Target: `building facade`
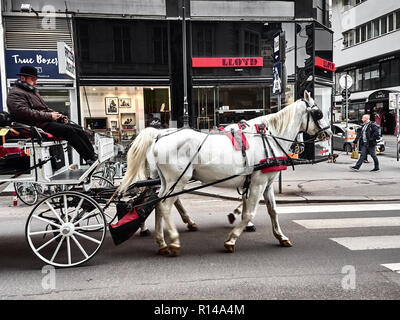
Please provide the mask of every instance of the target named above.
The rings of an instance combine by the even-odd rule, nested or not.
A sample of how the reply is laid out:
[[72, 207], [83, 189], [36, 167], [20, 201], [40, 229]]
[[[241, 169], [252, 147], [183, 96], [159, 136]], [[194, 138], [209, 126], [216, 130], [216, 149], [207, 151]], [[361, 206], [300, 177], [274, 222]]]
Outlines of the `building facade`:
[[[187, 95], [190, 126], [201, 129], [207, 129], [274, 112], [302, 97], [305, 89], [311, 91], [326, 114], [330, 117], [333, 82], [333, 37], [329, 25], [328, 1], [301, 0], [297, 1], [241, 1], [183, 0], [109, 1], [102, 0], [70, 1], [53, 0], [51, 6], [57, 17], [51, 47], [58, 41], [68, 42], [74, 50], [76, 59], [76, 79], [72, 81], [75, 95], [77, 121], [88, 128], [111, 133], [118, 142], [128, 141], [155, 119], [159, 119], [163, 127], [182, 127], [185, 85], [184, 80], [184, 61], [186, 61]], [[10, 60], [13, 56], [15, 31], [10, 26], [12, 19], [21, 18], [40, 21], [34, 12], [21, 14], [21, 5], [25, 1], [6, 1], [3, 9], [5, 32], [7, 76]], [[30, 39], [20, 39], [21, 43], [27, 41], [38, 50], [37, 42], [46, 40], [38, 30], [33, 30]], [[29, 1], [41, 18], [44, 1]], [[183, 55], [183, 23], [186, 28], [186, 59]], [[63, 20], [68, 22], [69, 30], [62, 24]], [[185, 21], [183, 21], [183, 3], [185, 7]], [[64, 83], [72, 80], [64, 79]]]
[[334, 61], [336, 65], [335, 109], [334, 116], [335, 121], [345, 120], [346, 116], [345, 104], [341, 95], [342, 89], [339, 84], [339, 80], [342, 75], [347, 74], [351, 76], [353, 80], [348, 111], [349, 121], [360, 122], [362, 115], [366, 113], [371, 114], [373, 118], [382, 128], [382, 133], [393, 134], [396, 128], [395, 113], [389, 106], [389, 93], [400, 91], [400, 2], [396, 0], [379, 1], [375, 0], [333, 0], [332, 13], [332, 28], [334, 32]]

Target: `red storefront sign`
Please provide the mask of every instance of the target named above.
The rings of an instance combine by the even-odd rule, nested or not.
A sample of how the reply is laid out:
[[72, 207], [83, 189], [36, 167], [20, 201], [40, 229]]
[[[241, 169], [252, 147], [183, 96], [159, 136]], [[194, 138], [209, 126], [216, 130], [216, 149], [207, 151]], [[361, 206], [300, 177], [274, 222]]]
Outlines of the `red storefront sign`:
[[334, 63], [327, 60], [323, 59], [319, 57], [315, 57], [315, 66], [321, 69], [333, 72], [335, 72], [335, 65]]
[[227, 57], [225, 58], [192, 58], [192, 66], [200, 68], [205, 67], [221, 68], [228, 67], [238, 68], [249, 67], [263, 67], [263, 57], [239, 57], [231, 58]]

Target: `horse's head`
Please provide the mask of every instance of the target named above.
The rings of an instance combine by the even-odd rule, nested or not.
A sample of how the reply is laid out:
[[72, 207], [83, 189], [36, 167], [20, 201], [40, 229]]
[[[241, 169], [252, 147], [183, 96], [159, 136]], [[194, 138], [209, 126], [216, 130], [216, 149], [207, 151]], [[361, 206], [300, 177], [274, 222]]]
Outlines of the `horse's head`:
[[309, 134], [309, 135], [316, 136], [318, 140], [327, 140], [331, 137], [332, 133], [329, 122], [324, 117], [323, 112], [319, 109], [311, 95], [308, 91], [304, 91], [304, 99], [301, 101], [304, 102], [306, 107], [306, 111], [303, 116], [303, 122], [302, 120], [301, 130]]

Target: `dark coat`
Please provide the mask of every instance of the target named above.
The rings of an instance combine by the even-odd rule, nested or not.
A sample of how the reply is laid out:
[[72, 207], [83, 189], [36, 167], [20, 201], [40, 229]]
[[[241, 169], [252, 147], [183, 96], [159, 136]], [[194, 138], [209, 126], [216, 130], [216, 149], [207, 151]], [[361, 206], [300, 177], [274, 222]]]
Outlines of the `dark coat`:
[[53, 121], [51, 113], [55, 111], [48, 107], [42, 98], [39, 94], [37, 90], [32, 87], [16, 84], [10, 91], [7, 98], [7, 105], [9, 113], [13, 115], [16, 121], [29, 125], [36, 126], [42, 128], [44, 128], [48, 123]]
[[[366, 130], [366, 135], [368, 146], [376, 146], [377, 144], [377, 140], [381, 139], [380, 138], [380, 135], [378, 126], [371, 122], [369, 122], [368, 127]], [[362, 136], [362, 130], [363, 126], [357, 130], [357, 135], [354, 144], [360, 143], [359, 147], [361, 149], [364, 143]]]

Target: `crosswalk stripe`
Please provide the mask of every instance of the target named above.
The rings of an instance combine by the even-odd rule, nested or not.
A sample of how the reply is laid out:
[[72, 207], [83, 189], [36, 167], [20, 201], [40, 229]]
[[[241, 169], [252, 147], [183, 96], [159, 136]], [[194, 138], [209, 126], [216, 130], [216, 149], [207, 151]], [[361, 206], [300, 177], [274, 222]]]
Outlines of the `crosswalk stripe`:
[[395, 227], [400, 226], [400, 217], [375, 217], [373, 218], [353, 218], [331, 219], [324, 219], [302, 220], [292, 220], [296, 223], [308, 229], [323, 229], [346, 228], [351, 228], [374, 227], [386, 227], [391, 226]]
[[387, 249], [396, 249], [400, 248], [400, 236], [368, 236], [364, 237], [352, 237], [334, 238], [330, 238], [330, 239], [347, 248], [354, 251], [364, 250]]
[[400, 273], [400, 263], [394, 263], [392, 264], [383, 264], [381, 265], [397, 273]]
[[334, 205], [312, 206], [277, 206], [276, 211], [281, 214], [292, 213], [311, 213], [334, 212], [355, 212], [378, 211], [393, 211], [400, 210], [400, 204], [359, 204], [355, 205]]

